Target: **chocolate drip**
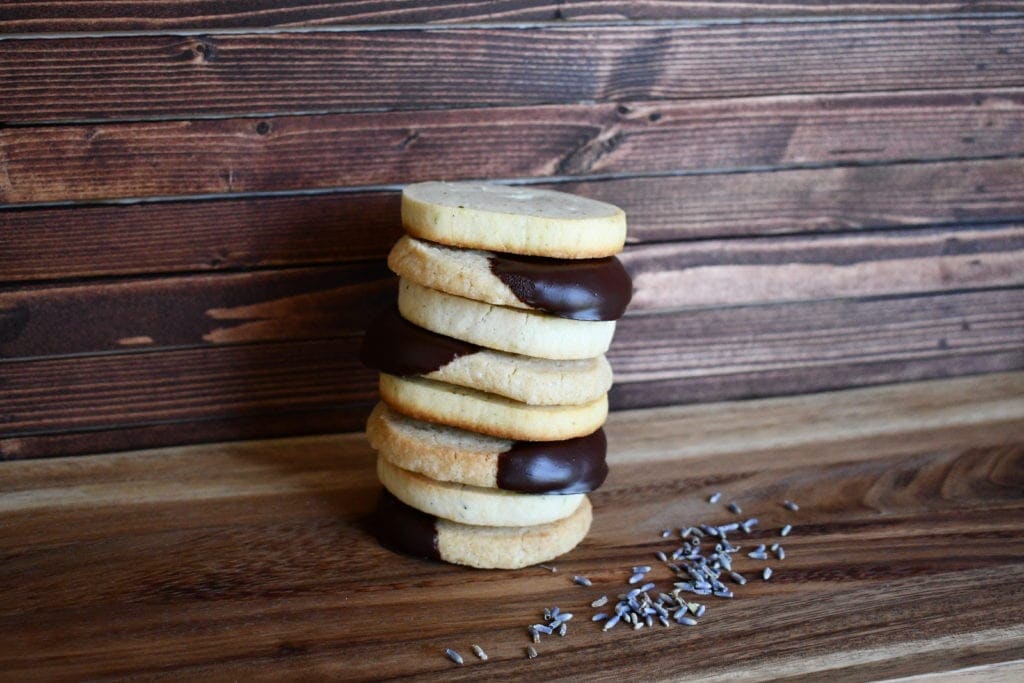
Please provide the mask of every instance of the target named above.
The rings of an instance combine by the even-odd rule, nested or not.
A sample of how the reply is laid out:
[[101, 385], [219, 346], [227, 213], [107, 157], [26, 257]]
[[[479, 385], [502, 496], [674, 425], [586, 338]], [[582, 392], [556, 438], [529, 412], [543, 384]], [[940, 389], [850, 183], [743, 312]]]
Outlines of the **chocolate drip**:
[[501, 489], [526, 493], [566, 494], [585, 493], [597, 489], [605, 480], [608, 470], [605, 459], [607, 444], [603, 428], [589, 435], [563, 441], [543, 442], [516, 442], [510, 450], [500, 454], [498, 460], [497, 483]]
[[632, 297], [632, 280], [620, 261], [614, 257], [594, 259], [568, 260], [505, 254], [494, 254], [489, 257], [491, 272], [507, 286], [520, 301], [534, 308], [560, 317], [586, 321], [615, 320], [622, 316]]
[[422, 375], [438, 370], [455, 358], [477, 352], [481, 347], [470, 343], [454, 339], [420, 328], [402, 318], [396, 306], [392, 306], [380, 314], [367, 329], [360, 352], [360, 361], [370, 367], [396, 376]]
[[380, 543], [390, 549], [426, 559], [441, 560], [438, 544], [438, 537], [435, 517], [415, 509], [402, 502], [385, 489], [381, 495], [373, 522], [374, 532]]

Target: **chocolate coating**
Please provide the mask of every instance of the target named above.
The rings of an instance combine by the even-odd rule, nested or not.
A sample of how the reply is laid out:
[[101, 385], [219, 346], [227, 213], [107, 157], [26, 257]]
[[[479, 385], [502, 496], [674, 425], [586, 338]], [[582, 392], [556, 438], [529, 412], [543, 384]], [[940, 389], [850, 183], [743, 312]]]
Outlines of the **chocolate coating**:
[[622, 316], [632, 297], [632, 280], [620, 261], [614, 257], [574, 260], [556, 259], [507, 254], [494, 254], [489, 257], [491, 272], [507, 286], [520, 301], [534, 308], [560, 317], [586, 321], [615, 320]]
[[373, 521], [373, 530], [379, 542], [387, 548], [425, 559], [441, 560], [438, 544], [438, 537], [435, 517], [415, 509], [402, 502], [385, 489], [382, 492]]
[[470, 343], [454, 339], [421, 328], [403, 319], [394, 305], [380, 314], [370, 325], [365, 334], [360, 352], [360, 359], [363, 364], [386, 373], [398, 376], [421, 375], [436, 371], [456, 358], [479, 351], [481, 347]]
[[608, 473], [608, 468], [605, 460], [607, 443], [603, 429], [599, 429], [590, 435], [562, 441], [540, 442], [516, 442], [510, 450], [500, 454], [498, 459], [497, 484], [500, 489], [527, 493], [566, 494], [585, 493], [597, 489], [604, 481]]

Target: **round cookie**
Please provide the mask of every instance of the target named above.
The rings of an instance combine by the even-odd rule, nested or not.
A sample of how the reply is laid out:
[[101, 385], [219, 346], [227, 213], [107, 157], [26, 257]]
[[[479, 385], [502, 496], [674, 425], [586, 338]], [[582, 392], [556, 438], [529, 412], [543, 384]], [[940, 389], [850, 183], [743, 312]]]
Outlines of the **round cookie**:
[[509, 307], [537, 310], [556, 316], [578, 320], [616, 320], [622, 316], [632, 296], [632, 281], [621, 262], [615, 257], [579, 260], [549, 259], [456, 248], [404, 236], [394, 246], [388, 256], [388, 267], [401, 277], [431, 289], [478, 301]]
[[398, 467], [436, 480], [531, 494], [552, 493], [586, 493], [597, 489], [604, 481], [608, 472], [606, 461], [606, 436], [601, 428], [592, 434], [562, 441], [530, 442], [498, 438], [414, 419], [392, 410], [381, 402], [375, 407], [368, 420], [366, 432], [370, 444], [381, 457]]
[[586, 535], [592, 522], [592, 508], [585, 496], [574, 512], [566, 518], [548, 524], [523, 527], [491, 527], [464, 525], [427, 514], [406, 505], [385, 490], [382, 494], [374, 520], [375, 532], [381, 543], [396, 550], [419, 557], [485, 569], [516, 569], [549, 561], [573, 549]]
[[382, 400], [397, 411], [414, 418], [447, 425], [502, 438], [532, 441], [557, 441], [591, 434], [603, 425], [608, 413], [608, 397], [604, 396], [588, 404], [564, 406], [534, 406], [466, 388], [416, 377], [401, 378], [381, 372], [379, 386]]
[[570, 516], [580, 504], [584, 494], [550, 495], [532, 495], [432, 480], [418, 473], [408, 471], [397, 467], [384, 458], [378, 456], [377, 467], [378, 479], [395, 497], [410, 506], [438, 517], [463, 524], [485, 526], [532, 526], [549, 523]]
[[413, 236], [448, 245], [511, 253], [559, 258], [594, 258], [614, 255], [623, 249], [626, 233], [626, 214], [614, 205], [570, 194], [530, 187], [503, 186], [468, 182], [426, 182], [406, 186], [402, 193], [401, 214], [405, 230]]
[[497, 350], [541, 358], [560, 360], [592, 358], [605, 353], [609, 348], [615, 329], [615, 321], [582, 321], [560, 318], [529, 310], [516, 309], [479, 302], [430, 289], [403, 278], [399, 287], [398, 306], [402, 317], [416, 325], [437, 333]]
[[434, 333], [416, 326], [402, 318], [395, 307], [386, 310], [373, 321], [366, 332], [360, 354], [363, 363], [382, 372], [398, 376], [420, 376], [502, 396], [533, 405], [575, 405], [592, 402], [606, 393], [612, 385], [612, 370], [605, 357], [573, 360], [555, 360], [535, 358], [492, 350]]

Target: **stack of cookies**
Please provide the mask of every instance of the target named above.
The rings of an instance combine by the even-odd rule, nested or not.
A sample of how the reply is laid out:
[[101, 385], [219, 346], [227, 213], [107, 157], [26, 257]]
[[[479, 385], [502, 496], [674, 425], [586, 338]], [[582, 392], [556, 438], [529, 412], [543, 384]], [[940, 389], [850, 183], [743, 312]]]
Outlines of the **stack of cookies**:
[[368, 420], [367, 435], [378, 455], [377, 473], [385, 488], [377, 514], [377, 533], [385, 544], [408, 553], [480, 568], [516, 568], [547, 561], [575, 547], [588, 532], [593, 512], [585, 494], [601, 486], [606, 475], [604, 424], [613, 374], [604, 354], [632, 294], [632, 281], [614, 254], [622, 250], [626, 232], [625, 213], [612, 205], [559, 192], [473, 183], [428, 182], [408, 186], [402, 194], [402, 219], [406, 232], [389, 254], [388, 265], [400, 278], [397, 307], [383, 313], [368, 329], [361, 356], [364, 363], [380, 371], [381, 399]]

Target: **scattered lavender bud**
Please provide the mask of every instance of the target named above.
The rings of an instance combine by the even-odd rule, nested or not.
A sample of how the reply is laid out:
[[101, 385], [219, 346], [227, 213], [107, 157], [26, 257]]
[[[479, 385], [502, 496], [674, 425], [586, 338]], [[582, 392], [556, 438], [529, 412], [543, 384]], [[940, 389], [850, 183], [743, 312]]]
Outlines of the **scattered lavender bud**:
[[779, 535], [785, 537], [789, 535], [792, 530], [792, 525], [788, 524], [782, 528]]
[[783, 504], [785, 508], [791, 511], [797, 511], [800, 509], [798, 504], [790, 500], [786, 500]]
[[718, 503], [722, 496], [722, 492], [716, 492], [709, 497], [708, 500], [709, 503], [712, 504]]
[[769, 581], [773, 573], [771, 567], [765, 567], [762, 572], [762, 579], [765, 581]]
[[484, 650], [478, 645], [474, 644], [472, 648], [475, 654], [479, 659], [484, 660], [488, 660], [488, 656]]
[[577, 575], [573, 577], [573, 583], [579, 585], [586, 587], [590, 587], [593, 583], [586, 577]]
[[452, 661], [457, 664], [462, 665], [464, 661], [461, 655], [457, 652], [451, 648], [447, 648], [445, 651], [446, 656]]

